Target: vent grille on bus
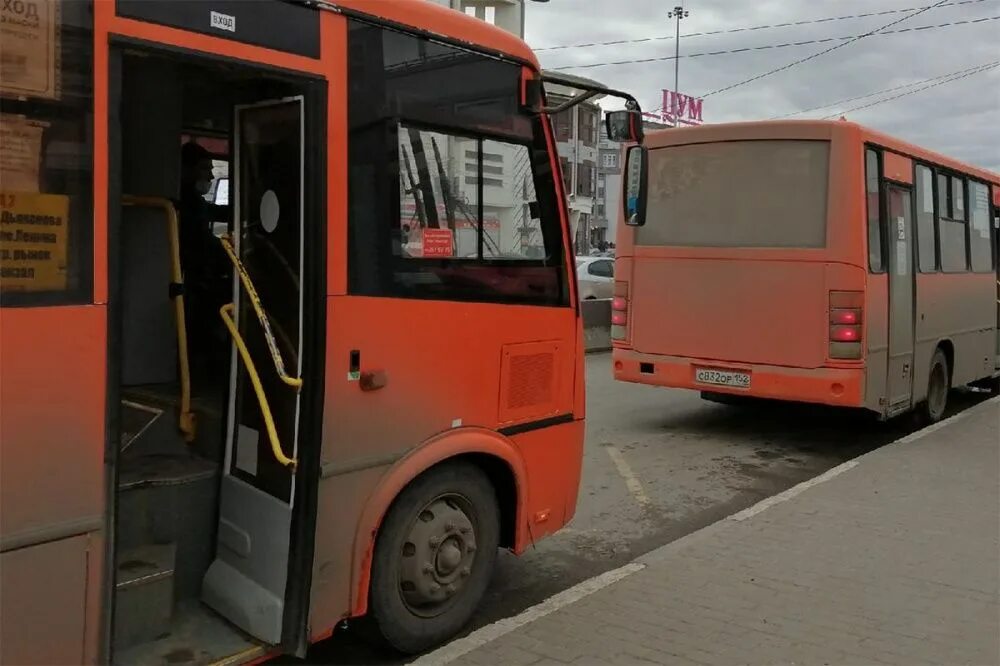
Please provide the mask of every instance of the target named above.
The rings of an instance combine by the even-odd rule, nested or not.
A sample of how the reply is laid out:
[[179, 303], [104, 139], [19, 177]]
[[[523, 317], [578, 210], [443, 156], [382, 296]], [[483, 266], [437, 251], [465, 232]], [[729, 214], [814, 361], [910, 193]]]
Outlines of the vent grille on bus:
[[510, 375], [507, 393], [507, 409], [515, 410], [545, 404], [551, 403], [553, 399], [553, 391], [555, 363], [555, 355], [550, 352], [539, 353], [511, 356], [509, 369]]
[[503, 426], [532, 421], [571, 411], [571, 386], [563, 380], [567, 366], [566, 348], [561, 341], [541, 341], [503, 345], [501, 353], [501, 378], [500, 389], [497, 396], [498, 422]]

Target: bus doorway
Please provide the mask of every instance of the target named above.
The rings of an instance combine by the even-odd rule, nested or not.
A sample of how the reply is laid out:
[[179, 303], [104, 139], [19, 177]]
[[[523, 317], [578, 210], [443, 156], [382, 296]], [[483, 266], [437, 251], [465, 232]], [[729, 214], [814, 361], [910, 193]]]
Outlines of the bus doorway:
[[[323, 245], [308, 237], [304, 221], [320, 195], [318, 181], [308, 178], [305, 132], [319, 103], [317, 83], [297, 77], [175, 54], [115, 51], [111, 70], [121, 78], [116, 122], [121, 136], [112, 150], [110, 192], [121, 204], [111, 236], [112, 265], [118, 265], [117, 309], [120, 343], [110, 345], [118, 382], [111, 399], [121, 404], [117, 459], [114, 604], [114, 659], [116, 663], [207, 663], [239, 654], [246, 659], [277, 644], [297, 643], [306, 598], [301, 586], [286, 584], [311, 563], [295, 535], [307, 533], [302, 488], [300, 458], [317, 454], [299, 442], [319, 442], [318, 437], [306, 437], [313, 419], [303, 413], [304, 399], [322, 389], [303, 377], [311, 335], [323, 336], [321, 299], [305, 300], [321, 287], [321, 255], [305, 252], [306, 245]], [[221, 179], [227, 180], [229, 198], [217, 196]]]

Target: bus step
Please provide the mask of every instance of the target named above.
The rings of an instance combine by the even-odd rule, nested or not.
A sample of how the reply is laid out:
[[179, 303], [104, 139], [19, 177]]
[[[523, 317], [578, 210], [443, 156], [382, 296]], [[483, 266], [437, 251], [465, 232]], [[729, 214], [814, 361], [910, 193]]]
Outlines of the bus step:
[[170, 543], [175, 545], [174, 585], [177, 598], [197, 597], [200, 593], [201, 580], [214, 555], [217, 514], [219, 465], [195, 457], [146, 456], [138, 459], [124, 461], [121, 469], [117, 536], [119, 548], [124, 551], [151, 543]]
[[174, 603], [174, 573], [175, 545], [171, 544], [150, 544], [124, 551], [119, 556], [116, 574], [115, 647], [120, 649], [169, 635]]

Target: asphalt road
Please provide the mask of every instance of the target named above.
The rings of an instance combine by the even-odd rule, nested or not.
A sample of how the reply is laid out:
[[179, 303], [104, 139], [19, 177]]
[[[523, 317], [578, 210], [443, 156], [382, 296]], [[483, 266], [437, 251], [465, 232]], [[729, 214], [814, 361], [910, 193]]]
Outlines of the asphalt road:
[[[610, 354], [597, 354], [587, 357], [587, 430], [583, 479], [576, 516], [569, 526], [519, 557], [501, 552], [493, 582], [469, 630], [515, 614], [583, 580], [619, 566], [639, 556], [815, 476], [840, 463], [888, 443], [917, 428], [908, 416], [883, 424], [862, 413], [804, 405], [758, 404], [736, 407], [704, 402], [697, 393], [617, 383], [611, 379]], [[313, 647], [306, 662], [315, 664], [396, 664], [408, 661], [370, 646], [348, 629]], [[962, 391], [952, 396], [950, 412], [961, 411], [986, 396]]]

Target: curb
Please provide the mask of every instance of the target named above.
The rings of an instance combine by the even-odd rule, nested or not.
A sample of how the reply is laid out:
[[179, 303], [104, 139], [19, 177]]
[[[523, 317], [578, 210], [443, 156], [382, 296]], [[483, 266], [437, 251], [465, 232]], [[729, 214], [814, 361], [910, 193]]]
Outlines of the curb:
[[636, 558], [630, 563], [581, 582], [512, 617], [500, 620], [476, 630], [410, 662], [415, 666], [445, 665], [523, 626], [583, 599], [636, 573], [678, 551], [752, 518], [807, 491], [859, 466], [868, 458], [890, 448], [907, 444], [920, 439], [962, 419], [1000, 404], [1000, 396], [996, 396], [939, 422], [923, 428], [858, 457], [836, 466], [814, 478], [800, 483], [784, 491]]

